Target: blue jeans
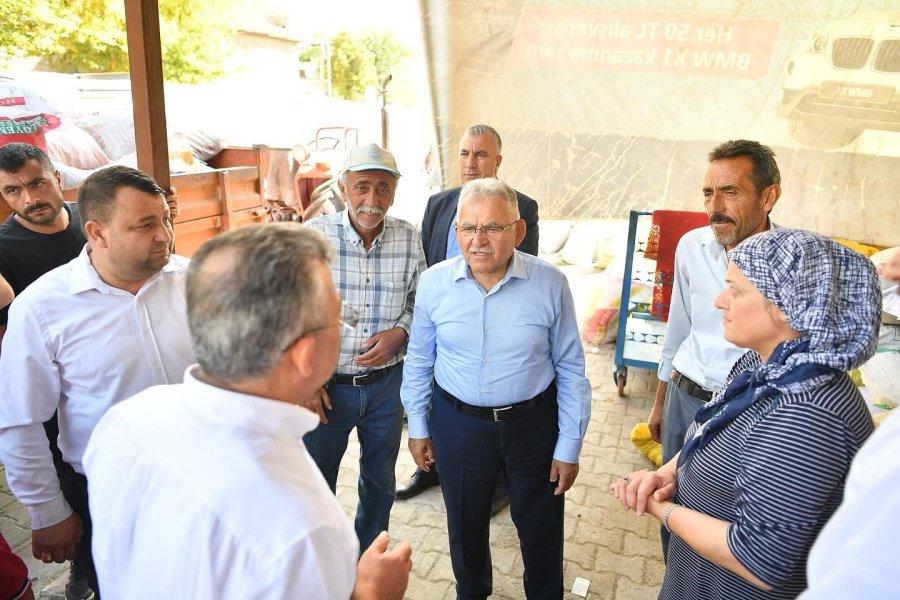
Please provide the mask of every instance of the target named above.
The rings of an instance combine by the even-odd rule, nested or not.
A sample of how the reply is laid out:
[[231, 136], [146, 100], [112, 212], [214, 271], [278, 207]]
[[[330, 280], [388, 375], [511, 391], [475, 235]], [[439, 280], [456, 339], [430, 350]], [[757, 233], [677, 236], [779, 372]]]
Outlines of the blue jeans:
[[356, 387], [352, 385], [329, 382], [326, 387], [332, 404], [332, 411], [326, 411], [327, 424], [321, 424], [304, 437], [305, 445], [333, 492], [336, 488], [339, 466], [347, 447], [350, 432], [355, 426], [360, 446], [358, 493], [359, 497], [355, 520], [355, 529], [360, 545], [360, 552], [365, 551], [381, 531], [388, 529], [390, 513], [394, 501], [395, 483], [395, 469], [402, 433], [402, 407], [399, 396], [403, 368], [401, 363], [389, 370], [384, 378], [368, 385]]

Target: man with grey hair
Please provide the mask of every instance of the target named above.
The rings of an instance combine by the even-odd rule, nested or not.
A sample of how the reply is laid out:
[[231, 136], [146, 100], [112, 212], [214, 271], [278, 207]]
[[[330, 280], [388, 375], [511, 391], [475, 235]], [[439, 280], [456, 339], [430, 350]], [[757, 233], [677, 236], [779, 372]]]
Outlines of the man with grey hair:
[[523, 558], [525, 595], [530, 598], [563, 598], [563, 496], [577, 477], [579, 455], [590, 414], [590, 389], [570, 291], [564, 275], [554, 266], [516, 250], [527, 229], [518, 212], [515, 191], [498, 179], [476, 179], [463, 186], [455, 231], [462, 254], [428, 269], [420, 279], [401, 395], [408, 416], [409, 448], [418, 467], [425, 471], [439, 465], [448, 525], [451, 559], [459, 598], [485, 598], [492, 593], [492, 573], [489, 543], [489, 528], [492, 498], [500, 471], [506, 474], [511, 514], [518, 531]]
[[359, 313], [359, 326], [342, 338], [340, 357], [334, 374], [320, 393], [322, 425], [305, 436], [305, 444], [334, 492], [336, 488], [339, 467], [352, 429], [356, 428], [360, 446], [359, 499], [354, 527], [363, 548], [381, 531], [387, 529], [395, 491], [395, 468], [402, 432], [402, 408], [399, 397], [403, 355], [411, 322], [418, 278], [425, 265], [419, 233], [410, 223], [385, 215], [393, 200], [400, 174], [392, 154], [374, 144], [367, 144], [351, 150], [342, 169], [339, 187], [346, 209], [340, 212], [308, 221], [307, 227], [322, 231], [335, 250], [332, 266], [332, 276], [346, 307]]
[[95, 524], [94, 551], [102, 591], [106, 598], [350, 598], [402, 599], [411, 566], [408, 542], [387, 553], [388, 535], [383, 532], [358, 562], [359, 546], [346, 517], [305, 450], [301, 438], [319, 422], [315, 412], [299, 406], [330, 378], [339, 352], [342, 325], [340, 300], [330, 277], [331, 248], [322, 235], [293, 223], [255, 225], [211, 238], [196, 253], [188, 273], [186, 291], [191, 340], [198, 364], [187, 370], [182, 384], [153, 387], [111, 408], [97, 426], [85, 454], [92, 511], [105, 516]]
[[[468, 127], [460, 140], [458, 155], [458, 175], [460, 186], [432, 195], [428, 200], [422, 222], [422, 237], [426, 260], [429, 267], [437, 263], [460, 254], [460, 249], [455, 239], [454, 230], [461, 186], [474, 179], [497, 177], [502, 160], [502, 140], [495, 128], [485, 124], [476, 124]], [[526, 226], [526, 235], [516, 249], [536, 256], [538, 252], [539, 231], [538, 222], [538, 205], [535, 200], [517, 191], [517, 203], [520, 215]]]
[[[456, 187], [430, 196], [423, 217], [421, 231], [426, 263], [430, 267], [444, 260], [460, 255], [460, 250], [454, 230], [461, 187]], [[487, 124], [476, 124], [468, 127], [460, 140], [458, 156], [458, 174], [460, 186], [475, 179], [496, 177], [502, 160], [502, 141], [497, 130]], [[519, 214], [526, 226], [526, 234], [516, 249], [534, 256], [538, 254], [539, 231], [538, 222], [538, 205], [535, 200], [517, 190], [516, 195]], [[431, 487], [439, 485], [439, 476], [436, 467], [427, 472], [417, 469], [411, 478], [407, 487], [397, 490], [396, 497], [400, 500], [411, 498]], [[497, 514], [508, 503], [502, 474], [491, 513]]]

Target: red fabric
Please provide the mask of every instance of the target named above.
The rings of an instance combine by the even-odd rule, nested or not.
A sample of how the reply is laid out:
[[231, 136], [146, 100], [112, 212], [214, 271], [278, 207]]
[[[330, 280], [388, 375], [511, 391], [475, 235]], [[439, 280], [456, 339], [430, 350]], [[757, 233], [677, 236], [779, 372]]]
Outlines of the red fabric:
[[40, 113], [31, 115], [15, 116], [0, 116], [0, 145], [15, 142], [24, 142], [38, 147], [45, 152], [48, 150], [44, 133], [59, 126], [60, 122], [59, 118], [50, 114]]
[[16, 555], [12, 551], [4, 538], [0, 534], [0, 600], [11, 600], [20, 598], [32, 585], [28, 576], [27, 568], [23, 561]]
[[674, 279], [674, 263], [676, 247], [682, 236], [689, 231], [708, 225], [708, 215], [703, 212], [659, 210], [653, 212], [652, 220], [653, 224], [648, 242], [648, 250], [645, 254], [646, 258], [656, 258], [656, 270], [654, 286], [653, 303], [650, 313], [655, 317], [667, 322]]

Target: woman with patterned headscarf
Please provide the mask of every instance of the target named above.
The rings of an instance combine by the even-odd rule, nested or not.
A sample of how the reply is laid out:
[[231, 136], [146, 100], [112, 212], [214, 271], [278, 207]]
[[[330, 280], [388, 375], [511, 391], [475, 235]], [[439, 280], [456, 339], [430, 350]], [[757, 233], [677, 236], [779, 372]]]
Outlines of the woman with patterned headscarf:
[[882, 301], [875, 267], [863, 256], [816, 234], [803, 231], [776, 229], [750, 237], [731, 252], [725, 287], [715, 301], [722, 312], [725, 339], [750, 351], [734, 365], [725, 389], [700, 410], [679, 455], [655, 472], [637, 471], [614, 483], [612, 489], [623, 505], [641, 515], [648, 511], [674, 534], [668, 548], [666, 574], [659, 597], [667, 599], [693, 598], [712, 599], [795, 598], [805, 587], [805, 565], [808, 552], [819, 531], [841, 502], [845, 478], [852, 459], [873, 428], [867, 406], [847, 373], [874, 354]]

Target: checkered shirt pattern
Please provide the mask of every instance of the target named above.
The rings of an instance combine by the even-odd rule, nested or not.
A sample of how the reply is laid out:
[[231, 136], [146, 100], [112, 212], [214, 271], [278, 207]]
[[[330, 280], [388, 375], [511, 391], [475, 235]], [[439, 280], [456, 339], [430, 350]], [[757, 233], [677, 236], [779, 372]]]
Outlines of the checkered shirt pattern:
[[[337, 373], [353, 375], [370, 371], [354, 365], [352, 360], [359, 355], [363, 344], [375, 334], [396, 327], [402, 328], [409, 334], [411, 326], [418, 278], [426, 266], [420, 233], [411, 223], [389, 216], [385, 217], [383, 232], [374, 240], [370, 250], [366, 251], [362, 240], [350, 223], [348, 212], [344, 211], [310, 220], [306, 225], [323, 233], [335, 249], [335, 257], [332, 266], [332, 276], [345, 307], [357, 310], [359, 321], [354, 331], [343, 330]], [[381, 367], [391, 366], [402, 360], [405, 346], [402, 350]]]

